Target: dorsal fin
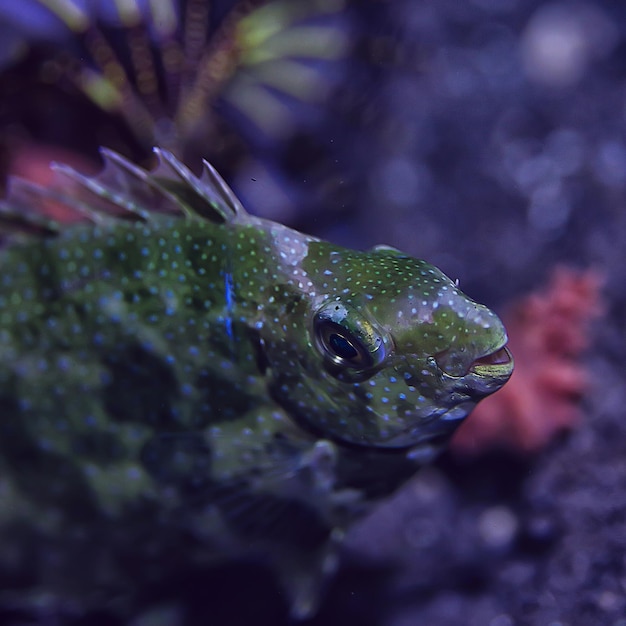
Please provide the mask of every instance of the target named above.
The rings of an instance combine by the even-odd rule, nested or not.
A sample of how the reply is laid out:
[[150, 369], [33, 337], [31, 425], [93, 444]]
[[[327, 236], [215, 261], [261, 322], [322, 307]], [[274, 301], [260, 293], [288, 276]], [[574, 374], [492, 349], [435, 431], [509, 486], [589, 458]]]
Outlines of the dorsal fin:
[[17, 178], [9, 179], [7, 198], [0, 202], [0, 233], [53, 236], [63, 228], [60, 224], [47, 216], [51, 204], [69, 216], [69, 221], [100, 223], [118, 219], [137, 221], [149, 221], [154, 214], [176, 215], [222, 223], [229, 222], [246, 215], [245, 210], [232, 191], [212, 166], [205, 162], [202, 177], [197, 177], [170, 153], [158, 148], [153, 149], [159, 161], [157, 167], [150, 171], [139, 168], [120, 155], [108, 149], [101, 148], [105, 167], [95, 176], [84, 175], [66, 165], [53, 163], [51, 167], [55, 173], [54, 183], [48, 188]]
[[167, 189], [183, 203], [189, 211], [212, 221], [228, 222], [245, 213], [245, 210], [230, 188], [219, 174], [207, 161], [203, 160], [203, 172], [200, 178], [197, 177], [168, 151], [158, 148], [153, 149], [159, 160], [159, 166], [150, 173], [151, 178], [158, 182], [161, 187]]
[[6, 200], [0, 201], [0, 234], [5, 235], [17, 235], [53, 236], [58, 233], [59, 225], [56, 221], [47, 216], [45, 211], [40, 211], [35, 208], [43, 200], [47, 203], [59, 203], [59, 196], [53, 190], [47, 189], [25, 180], [17, 178], [13, 178], [8, 180], [8, 191]]

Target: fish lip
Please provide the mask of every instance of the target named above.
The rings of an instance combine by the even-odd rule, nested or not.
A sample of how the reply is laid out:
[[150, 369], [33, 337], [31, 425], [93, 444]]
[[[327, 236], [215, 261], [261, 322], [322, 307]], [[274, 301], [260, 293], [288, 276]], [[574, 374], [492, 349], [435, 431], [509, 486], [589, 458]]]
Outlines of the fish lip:
[[493, 379], [506, 381], [512, 374], [514, 363], [513, 357], [507, 345], [507, 340], [505, 337], [504, 340], [496, 344], [492, 344], [480, 357], [476, 358], [465, 368], [457, 373], [451, 373], [441, 361], [439, 357], [447, 355], [447, 350], [439, 353], [434, 358], [437, 366], [444, 378], [449, 379], [463, 380], [469, 377], [473, 379]]
[[505, 344], [475, 360], [470, 367], [468, 373], [472, 373], [480, 376], [501, 379], [508, 379], [512, 373], [514, 365], [513, 356], [505, 342]]

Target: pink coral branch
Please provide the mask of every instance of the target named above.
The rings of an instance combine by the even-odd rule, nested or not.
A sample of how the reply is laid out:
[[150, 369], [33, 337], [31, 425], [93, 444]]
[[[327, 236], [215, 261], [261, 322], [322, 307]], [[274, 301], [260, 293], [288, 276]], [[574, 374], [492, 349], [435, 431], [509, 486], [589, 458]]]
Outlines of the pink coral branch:
[[547, 445], [556, 435], [575, 426], [581, 419], [579, 402], [589, 385], [589, 377], [581, 357], [584, 351], [589, 347], [591, 322], [603, 314], [604, 309], [601, 298], [602, 276], [594, 270], [580, 271], [561, 266], [554, 269], [547, 286], [512, 304], [503, 317], [510, 336], [509, 345], [516, 361], [516, 368], [510, 381], [500, 392], [482, 402], [459, 430], [452, 441], [452, 451], [473, 455], [492, 448], [508, 448], [527, 453], [536, 451]]

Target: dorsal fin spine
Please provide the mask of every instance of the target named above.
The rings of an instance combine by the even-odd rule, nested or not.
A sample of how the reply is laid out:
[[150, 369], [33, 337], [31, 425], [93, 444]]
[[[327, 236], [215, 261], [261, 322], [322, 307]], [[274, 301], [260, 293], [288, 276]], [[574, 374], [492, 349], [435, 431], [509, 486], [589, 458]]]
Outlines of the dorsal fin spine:
[[98, 174], [91, 176], [85, 175], [64, 164], [50, 164], [56, 175], [55, 184], [46, 188], [17, 178], [11, 179], [7, 198], [0, 203], [0, 225], [13, 232], [36, 232], [43, 229], [47, 232], [60, 231], [62, 227], [36, 213], [39, 205], [51, 200], [69, 211], [86, 218], [97, 225], [117, 219], [131, 219], [137, 221], [149, 221], [152, 216], [162, 214], [226, 223], [236, 221], [248, 214], [232, 191], [213, 167], [205, 161], [202, 175], [197, 177], [168, 151], [154, 148], [159, 163], [155, 169], [147, 171], [138, 167], [120, 155], [108, 149], [101, 148], [104, 166]]

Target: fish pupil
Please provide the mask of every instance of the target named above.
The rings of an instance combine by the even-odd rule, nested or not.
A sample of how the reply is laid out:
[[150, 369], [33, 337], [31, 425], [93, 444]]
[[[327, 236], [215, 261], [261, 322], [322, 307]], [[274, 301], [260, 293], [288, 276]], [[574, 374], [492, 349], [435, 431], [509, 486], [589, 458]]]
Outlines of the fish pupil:
[[329, 338], [329, 344], [337, 356], [338, 356], [347, 360], [351, 360], [357, 357], [359, 353], [349, 341], [344, 337], [336, 333], [332, 333]]

